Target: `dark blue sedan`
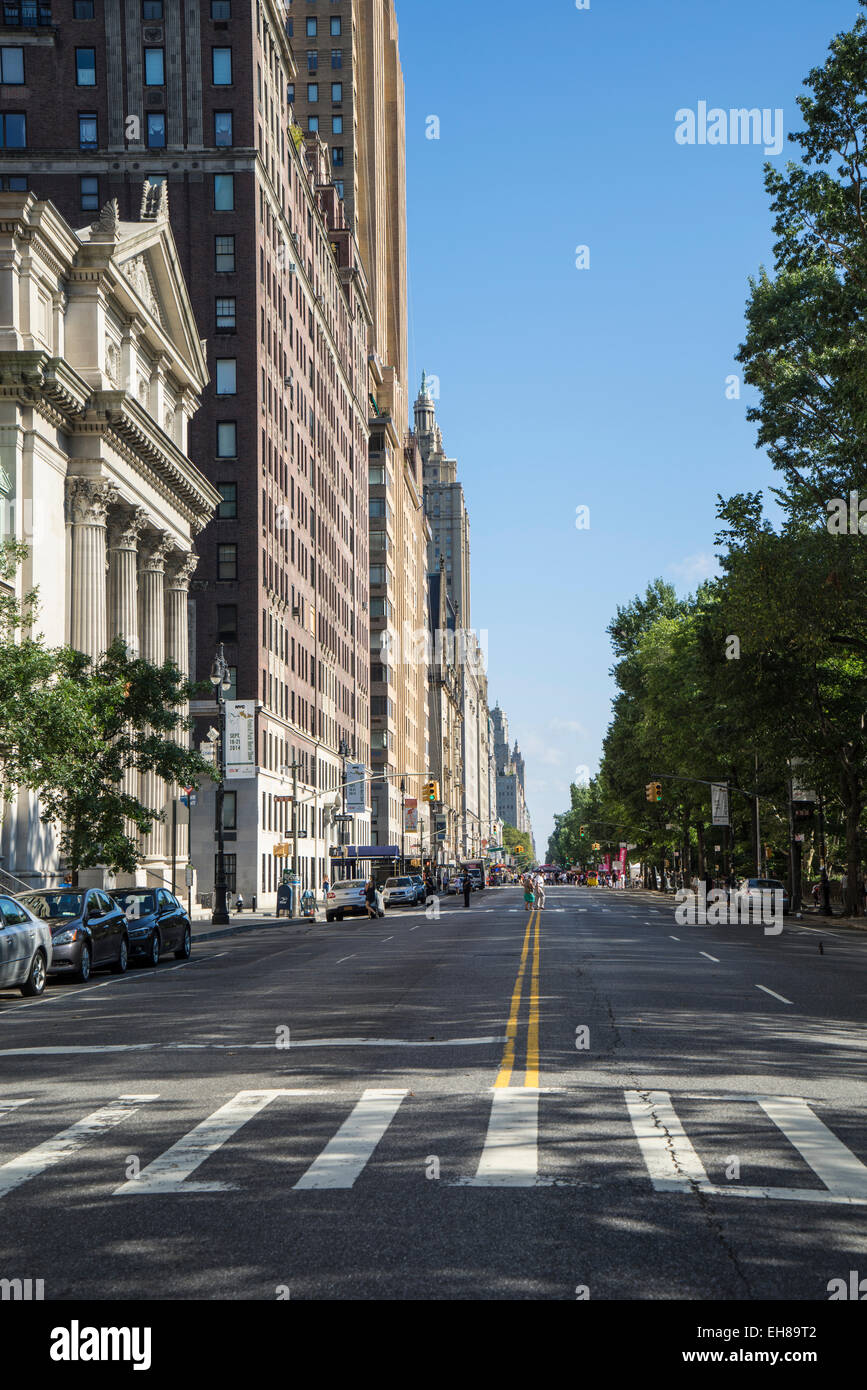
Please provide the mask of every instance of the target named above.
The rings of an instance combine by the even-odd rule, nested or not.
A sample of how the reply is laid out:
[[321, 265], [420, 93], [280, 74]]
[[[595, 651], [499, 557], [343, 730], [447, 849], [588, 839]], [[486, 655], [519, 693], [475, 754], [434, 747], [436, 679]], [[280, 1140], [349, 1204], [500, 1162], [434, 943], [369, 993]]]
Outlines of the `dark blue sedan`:
[[127, 918], [130, 957], [156, 968], [163, 954], [172, 950], [178, 960], [187, 960], [191, 954], [191, 923], [186, 911], [174, 895], [164, 888], [113, 890], [112, 896]]

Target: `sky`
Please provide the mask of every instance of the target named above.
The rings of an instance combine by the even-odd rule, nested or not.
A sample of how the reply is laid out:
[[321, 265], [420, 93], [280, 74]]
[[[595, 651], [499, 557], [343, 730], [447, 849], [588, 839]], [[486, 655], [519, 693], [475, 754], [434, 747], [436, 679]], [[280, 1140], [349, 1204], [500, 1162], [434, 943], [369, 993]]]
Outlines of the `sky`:
[[[396, 0], [406, 89], [411, 396], [416, 396], [422, 369], [439, 378], [438, 416], [447, 453], [457, 459], [471, 520], [472, 626], [488, 631], [489, 703], [503, 706], [527, 760], [527, 797], [540, 859], [557, 813], [569, 807], [569, 783], [596, 772], [610, 715], [612, 654], [606, 629], [616, 611], [660, 575], [686, 594], [715, 569], [716, 498], [774, 485], [774, 473], [746, 417], [751, 390], [732, 386], [751, 276], [772, 262], [772, 223], [762, 174], [766, 159], [781, 168], [800, 152], [788, 140], [773, 154], [777, 110], [786, 136], [801, 125], [796, 99], [811, 68], [824, 63], [829, 42], [862, 12], [856, 0], [596, 0], [580, 10], [574, 0], [437, 0]], [[767, 109], [770, 155], [762, 143], [679, 143], [702, 102], [706, 109]]]

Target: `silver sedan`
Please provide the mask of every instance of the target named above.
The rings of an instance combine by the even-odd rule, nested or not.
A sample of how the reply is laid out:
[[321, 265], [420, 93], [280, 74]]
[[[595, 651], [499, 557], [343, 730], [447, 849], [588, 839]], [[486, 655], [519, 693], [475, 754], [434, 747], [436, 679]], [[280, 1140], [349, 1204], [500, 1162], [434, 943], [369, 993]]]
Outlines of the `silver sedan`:
[[0, 988], [19, 988], [25, 996], [38, 996], [44, 992], [47, 973], [52, 961], [52, 940], [50, 926], [38, 918], [22, 904], [9, 895], [0, 895]]

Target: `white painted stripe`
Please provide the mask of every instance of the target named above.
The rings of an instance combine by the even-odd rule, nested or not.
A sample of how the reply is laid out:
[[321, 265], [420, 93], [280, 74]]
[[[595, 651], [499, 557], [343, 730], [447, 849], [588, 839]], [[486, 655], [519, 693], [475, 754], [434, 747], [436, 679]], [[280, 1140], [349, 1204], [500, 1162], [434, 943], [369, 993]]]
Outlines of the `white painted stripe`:
[[396, 1090], [367, 1089], [337, 1132], [291, 1190], [335, 1188], [346, 1189], [352, 1187], [372, 1155], [408, 1092], [404, 1089]]
[[0, 1119], [22, 1106], [31, 1103], [34, 1098], [17, 1099], [0, 1100]]
[[705, 957], [709, 960], [715, 963], [719, 963], [719, 958], [714, 957], [706, 952], [703, 951], [699, 954]]
[[245, 1124], [279, 1096], [321, 1094], [322, 1092], [274, 1090], [240, 1092], [144, 1168], [137, 1178], [129, 1180], [116, 1189], [112, 1195], [151, 1195], [184, 1192], [212, 1192], [234, 1190], [237, 1185], [218, 1182], [187, 1182], [189, 1175], [233, 1136]]
[[767, 994], [786, 1004], [790, 1005], [794, 1002], [790, 1000], [770, 989], [762, 985], [756, 985], [757, 988], [763, 991]]
[[804, 1100], [766, 1098], [759, 1101], [760, 1106], [781, 1130], [789, 1141], [798, 1151], [831, 1193], [867, 1202], [867, 1169], [846, 1146], [823, 1123]]
[[675, 936], [672, 936], [669, 938], [675, 941], [680, 941], [680, 938], [679, 938]]
[[708, 1176], [675, 1111], [669, 1093], [665, 1091], [626, 1091], [624, 1094], [632, 1125], [654, 1188], [659, 1191], [691, 1191], [696, 1183], [702, 1186], [709, 1184]]
[[520, 1187], [550, 1185], [550, 1180], [538, 1178], [538, 1120], [539, 1088], [505, 1088], [493, 1090], [492, 1106], [486, 1139], [475, 1178], [458, 1180], [455, 1185], [490, 1187]]
[[[275, 1048], [275, 1040], [252, 1043], [229, 1042], [144, 1044], [134, 1045], [117, 1044], [99, 1049], [80, 1046], [0, 1049], [0, 1058], [20, 1056], [63, 1055], [86, 1056], [95, 1051], [110, 1052], [139, 1051], [145, 1048], [152, 1050], [271, 1050]], [[291, 1045], [293, 1049], [301, 1047], [398, 1047], [403, 1048], [465, 1046], [485, 1045], [505, 1041], [505, 1035], [492, 1035], [476, 1038], [455, 1038], [436, 1041], [381, 1038], [348, 1038], [292, 1039]]]
[[[731, 1196], [769, 1200], [782, 1200], [847, 1205], [867, 1205], [867, 1197], [850, 1196], [841, 1194], [833, 1194], [824, 1190], [742, 1186], [735, 1182], [725, 1186], [710, 1184], [701, 1186], [702, 1192], [715, 1196]], [[673, 1190], [687, 1191], [685, 1186]]]
[[127, 1095], [120, 1097], [109, 1105], [91, 1113], [54, 1137], [0, 1166], [0, 1198], [17, 1187], [73, 1155], [90, 1141], [135, 1113], [141, 1104], [159, 1099], [157, 1095]]
[[340, 959], [335, 963], [343, 963], [347, 960], [355, 958], [355, 953], [346, 957]]
[[382, 943], [394, 940], [394, 936], [390, 936], [390, 937], [382, 939]]

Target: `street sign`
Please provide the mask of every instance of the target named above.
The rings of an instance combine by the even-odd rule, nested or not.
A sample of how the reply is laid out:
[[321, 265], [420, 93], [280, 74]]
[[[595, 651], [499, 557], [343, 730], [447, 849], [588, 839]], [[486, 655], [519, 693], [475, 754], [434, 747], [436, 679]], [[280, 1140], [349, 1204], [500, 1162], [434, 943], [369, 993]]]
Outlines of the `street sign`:
[[206, 739], [201, 742], [199, 748], [200, 754], [205, 761], [210, 764], [215, 765], [217, 760], [216, 747], [215, 743]]
[[712, 820], [713, 826], [729, 826], [728, 788], [726, 784], [711, 784]]
[[185, 867], [185, 887], [192, 887], [193, 883], [194, 869], [192, 864], [188, 863]]
[[291, 855], [292, 848], [291, 843], [281, 843], [273, 847], [272, 852], [273, 856], [286, 858]]
[[366, 781], [367, 773], [366, 765], [362, 763], [347, 762], [345, 778], [345, 802], [347, 810], [357, 813], [364, 813], [367, 809], [367, 785]]

